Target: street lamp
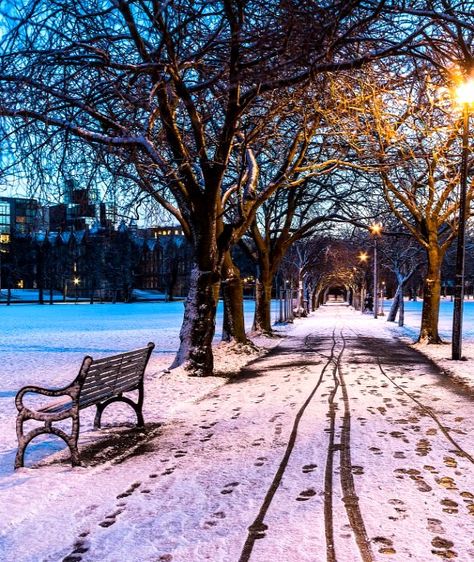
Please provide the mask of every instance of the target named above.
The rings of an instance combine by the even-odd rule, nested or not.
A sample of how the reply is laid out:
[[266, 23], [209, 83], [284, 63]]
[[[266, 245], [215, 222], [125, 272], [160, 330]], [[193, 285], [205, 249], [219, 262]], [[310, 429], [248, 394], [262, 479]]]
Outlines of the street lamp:
[[[364, 313], [365, 309], [365, 267], [364, 269], [364, 277], [362, 281], [361, 292], [361, 298], [360, 309], [362, 314]], [[358, 259], [361, 264], [366, 264], [368, 260], [368, 256], [369, 257], [367, 252], [363, 252], [361, 251], [358, 256]]]
[[77, 304], [78, 296], [78, 287], [80, 283], [80, 278], [76, 276], [76, 277], [73, 278], [73, 283], [75, 287], [75, 300]]
[[462, 155], [461, 161], [458, 227], [456, 260], [454, 302], [452, 336], [452, 360], [460, 360], [462, 356], [462, 327], [464, 292], [465, 241], [466, 220], [467, 210], [467, 176], [469, 144], [469, 109], [470, 105], [474, 104], [474, 77], [470, 79], [458, 87], [456, 93], [457, 100], [463, 109]]
[[370, 232], [374, 239], [374, 249], [373, 280], [374, 301], [373, 306], [373, 315], [376, 320], [378, 316], [379, 295], [378, 292], [378, 274], [377, 251], [377, 247], [378, 239], [381, 235], [382, 229], [382, 223], [373, 223], [369, 228]]

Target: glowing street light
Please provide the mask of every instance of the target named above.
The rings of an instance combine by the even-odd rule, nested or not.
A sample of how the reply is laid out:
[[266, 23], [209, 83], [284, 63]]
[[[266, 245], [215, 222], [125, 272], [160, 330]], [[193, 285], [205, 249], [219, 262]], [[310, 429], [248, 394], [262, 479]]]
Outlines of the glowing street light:
[[462, 151], [460, 177], [460, 188], [457, 245], [455, 279], [454, 303], [452, 335], [452, 360], [460, 360], [462, 356], [462, 331], [464, 288], [465, 244], [465, 238], [467, 207], [467, 170], [469, 147], [469, 112], [470, 106], [474, 104], [474, 78], [471, 78], [457, 87], [456, 94], [457, 100], [463, 109]]
[[[364, 269], [364, 275], [361, 288], [360, 297], [361, 300], [360, 305], [360, 310], [362, 314], [365, 312], [365, 267]], [[363, 265], [367, 264], [369, 257], [368, 253], [364, 251], [361, 251], [357, 257], [361, 265]]]
[[381, 235], [382, 231], [382, 223], [373, 223], [369, 228], [370, 232], [374, 239], [374, 250], [373, 281], [374, 301], [373, 312], [374, 318], [377, 319], [378, 315], [379, 296], [378, 289], [378, 274], [377, 251], [377, 247], [378, 239]]
[[77, 303], [78, 299], [78, 287], [80, 283], [80, 278], [76, 276], [72, 279], [75, 289], [75, 303]]

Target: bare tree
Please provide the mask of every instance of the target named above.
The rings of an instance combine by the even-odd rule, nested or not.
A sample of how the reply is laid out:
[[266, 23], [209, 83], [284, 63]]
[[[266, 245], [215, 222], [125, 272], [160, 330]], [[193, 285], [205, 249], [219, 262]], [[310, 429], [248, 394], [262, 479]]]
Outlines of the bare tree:
[[383, 257], [385, 266], [393, 272], [397, 281], [397, 285], [394, 298], [389, 312], [387, 316], [387, 321], [394, 322], [398, 312], [398, 322], [399, 326], [404, 326], [404, 289], [407, 283], [419, 268], [421, 268], [424, 262], [423, 257], [423, 251], [419, 243], [405, 233], [399, 236], [390, 236], [380, 246], [380, 252]]
[[[242, 119], [251, 113], [256, 122], [266, 119], [265, 97], [307, 82], [322, 72], [360, 67], [369, 60], [400, 52], [420, 30], [400, 25], [399, 18], [382, 17], [386, 2], [372, 0], [331, 1], [324, 4], [292, 0], [275, 3], [261, 0], [171, 0], [163, 3], [156, 0], [87, 0], [79, 3], [68, 0], [20, 0], [5, 7], [0, 69], [0, 114], [4, 116], [4, 138], [9, 140], [16, 159], [41, 171], [46, 181], [55, 176], [55, 169], [90, 169], [93, 163], [146, 193], [171, 213], [181, 224], [194, 249], [195, 264], [181, 332], [181, 344], [174, 365], [185, 363], [193, 374], [206, 375], [213, 372], [212, 344], [218, 287], [224, 255], [252, 223], [256, 210], [270, 192], [257, 193], [248, 160], [235, 176], [230, 170], [231, 161], [241, 161], [247, 147], [238, 141]], [[224, 220], [229, 190], [238, 194], [240, 204], [231, 223]]]
[[[387, 67], [382, 71], [383, 63], [378, 63], [376, 74], [368, 73], [352, 89], [352, 96], [341, 102], [339, 116], [346, 111], [353, 116], [346, 120], [338, 118], [336, 127], [343, 127], [345, 137], [359, 153], [359, 158], [364, 161], [372, 160], [374, 166], [379, 166], [378, 175], [385, 198], [391, 211], [426, 252], [427, 267], [423, 297], [424, 301], [419, 339], [434, 343], [439, 342], [438, 325], [440, 294], [441, 290], [440, 275], [443, 258], [457, 233], [458, 223], [459, 146], [461, 121], [453, 106], [445, 88], [441, 88], [431, 66], [420, 63], [405, 67], [405, 75], [401, 78], [396, 78]], [[468, 196], [468, 205], [472, 199], [471, 191]]]

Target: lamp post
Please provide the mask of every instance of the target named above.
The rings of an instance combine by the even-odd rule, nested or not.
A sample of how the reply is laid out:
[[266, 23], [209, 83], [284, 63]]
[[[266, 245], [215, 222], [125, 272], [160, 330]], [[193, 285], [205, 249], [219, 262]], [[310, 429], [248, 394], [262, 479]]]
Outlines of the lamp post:
[[[365, 267], [364, 270], [364, 275], [361, 286], [361, 300], [360, 309], [362, 314], [364, 313], [365, 309]], [[368, 256], [367, 252], [360, 252], [358, 256], [359, 261], [361, 264], [366, 264], [368, 260]]]
[[458, 87], [456, 94], [458, 101], [462, 106], [463, 113], [462, 151], [460, 177], [460, 187], [459, 206], [456, 263], [452, 337], [452, 360], [460, 360], [462, 357], [462, 331], [464, 288], [465, 244], [465, 238], [467, 207], [467, 176], [469, 144], [469, 106], [474, 103], [474, 78], [472, 78]]
[[374, 249], [373, 256], [374, 254], [373, 273], [373, 286], [374, 298], [373, 315], [376, 320], [378, 316], [379, 297], [378, 286], [378, 271], [377, 252], [377, 248], [378, 238], [381, 234], [382, 230], [382, 226], [381, 223], [375, 223], [368, 227], [374, 239]]
[[78, 287], [80, 283], [80, 279], [79, 277], [75, 277], [74, 276], [73, 281], [75, 288], [75, 301], [77, 304], [78, 298]]
[[380, 298], [380, 316], [384, 316], [384, 306], [385, 286], [385, 281], [382, 281], [381, 285]]

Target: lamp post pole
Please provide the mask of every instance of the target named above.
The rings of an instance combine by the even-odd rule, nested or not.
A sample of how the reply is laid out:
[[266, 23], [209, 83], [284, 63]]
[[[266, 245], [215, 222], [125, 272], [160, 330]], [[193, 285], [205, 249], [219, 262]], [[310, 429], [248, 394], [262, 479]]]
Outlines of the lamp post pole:
[[[361, 298], [360, 309], [361, 313], [363, 314], [365, 310], [365, 289], [366, 275], [366, 271], [365, 266], [363, 269], [363, 274], [361, 286], [360, 297]], [[365, 252], [360, 252], [358, 258], [361, 265], [364, 264], [364, 266], [367, 262], [368, 258], [368, 254], [364, 251]]]
[[452, 336], [452, 360], [460, 360], [462, 356], [462, 331], [464, 288], [465, 250], [465, 237], [467, 206], [467, 171], [469, 143], [469, 105], [466, 101], [463, 105], [463, 123], [462, 146], [462, 154], [460, 176], [460, 186], [459, 209], [456, 259], [454, 302]]
[[382, 227], [381, 223], [370, 225], [369, 229], [374, 239], [374, 245], [373, 256], [374, 260], [373, 267], [373, 291], [374, 295], [373, 304], [373, 315], [376, 320], [378, 316], [379, 297], [378, 288], [378, 267], [377, 254], [378, 238], [382, 232]]
[[374, 306], [373, 315], [376, 320], [378, 316], [378, 307], [379, 301], [378, 296], [378, 274], [377, 251], [377, 238], [378, 237], [374, 236], [374, 253], [373, 276]]

